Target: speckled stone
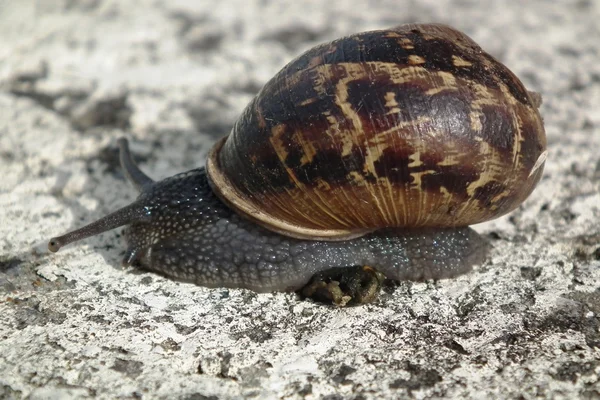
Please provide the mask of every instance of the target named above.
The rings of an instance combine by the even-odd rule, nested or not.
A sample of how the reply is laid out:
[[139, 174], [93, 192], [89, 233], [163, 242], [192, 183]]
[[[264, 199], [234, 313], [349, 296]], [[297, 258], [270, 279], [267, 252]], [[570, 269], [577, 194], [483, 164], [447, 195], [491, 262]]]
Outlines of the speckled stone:
[[[0, 294], [0, 398], [125, 398], [232, 399], [241, 397], [266, 399], [493, 398], [595, 398], [600, 396], [600, 71], [600, 5], [593, 1], [371, 1], [288, 1], [229, 0], [220, 2], [83, 0], [26, 1], [0, 3]], [[238, 114], [262, 85], [288, 61], [315, 44], [351, 33], [414, 21], [447, 23], [464, 31], [521, 77], [528, 88], [543, 93], [549, 155], [542, 181], [524, 205], [506, 217], [474, 227], [494, 246], [487, 262], [465, 276], [422, 283], [404, 282], [388, 289], [375, 304], [341, 310], [301, 300], [294, 294], [203, 287], [172, 281], [156, 274], [118, 266], [125, 250], [119, 229], [49, 254], [46, 240], [132, 202], [137, 194], [126, 183], [118, 165], [115, 138], [128, 135], [136, 161], [156, 180], [202, 166], [212, 143], [230, 129]]]

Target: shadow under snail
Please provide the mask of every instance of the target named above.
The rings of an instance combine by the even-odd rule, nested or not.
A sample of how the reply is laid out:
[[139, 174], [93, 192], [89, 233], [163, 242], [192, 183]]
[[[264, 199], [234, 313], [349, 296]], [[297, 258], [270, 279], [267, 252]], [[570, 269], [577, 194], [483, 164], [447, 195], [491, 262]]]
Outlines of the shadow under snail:
[[539, 111], [541, 95], [528, 91], [508, 68], [488, 54], [466, 35], [446, 25], [420, 24], [355, 34], [315, 47], [289, 63], [267, 83], [245, 109], [228, 136], [219, 141], [210, 152], [206, 166], [156, 182], [140, 171], [133, 161], [124, 138], [119, 141], [121, 164], [128, 179], [141, 193], [135, 202], [78, 230], [50, 240], [48, 247], [53, 253], [68, 243], [125, 225], [128, 246], [123, 264], [139, 266], [177, 279], [211, 287], [238, 287], [260, 292], [301, 290], [306, 295], [340, 304], [370, 301], [376, 297], [384, 276], [393, 280], [418, 280], [448, 278], [465, 272], [485, 259], [489, 245], [469, 225], [496, 218], [518, 207], [531, 193], [541, 177], [546, 154], [546, 139]]

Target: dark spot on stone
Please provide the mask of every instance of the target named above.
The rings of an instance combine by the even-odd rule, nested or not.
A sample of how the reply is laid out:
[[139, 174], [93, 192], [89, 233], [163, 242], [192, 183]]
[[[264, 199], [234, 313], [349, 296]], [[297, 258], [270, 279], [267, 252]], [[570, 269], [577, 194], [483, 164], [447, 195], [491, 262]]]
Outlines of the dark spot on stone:
[[589, 119], [590, 118], [585, 118], [581, 126], [581, 129], [587, 131], [593, 130], [595, 126], [594, 122]]
[[49, 70], [47, 61], [41, 61], [39, 65], [31, 69], [31, 70], [18, 72], [8, 80], [8, 91], [15, 96], [29, 98], [39, 105], [50, 110], [54, 110], [54, 103], [57, 97], [57, 96], [46, 93], [42, 91], [36, 86], [38, 81], [47, 78]]
[[267, 369], [273, 368], [271, 364], [260, 360], [257, 364], [250, 366], [242, 368], [238, 371], [238, 376], [240, 380], [246, 388], [251, 387], [263, 388], [263, 380], [269, 376]]
[[170, 315], [161, 315], [159, 316], [153, 317], [153, 320], [160, 323], [173, 323], [173, 317]]
[[404, 388], [410, 391], [433, 386], [442, 380], [442, 376], [434, 369], [425, 369], [418, 365], [406, 362], [404, 369], [411, 374], [409, 379], [398, 379], [390, 383], [389, 387], [393, 389]]
[[189, 12], [179, 11], [175, 11], [170, 14], [169, 17], [175, 20], [179, 25], [177, 33], [179, 36], [183, 37], [191, 30], [195, 27], [209, 22], [205, 15], [195, 15]]
[[0, 258], [0, 272], [6, 272], [11, 269], [17, 267], [23, 263], [23, 260], [20, 259], [15, 257], [11, 257], [7, 258]]
[[34, 67], [26, 71], [18, 72], [10, 78], [10, 83], [34, 83], [40, 80], [48, 77], [49, 69], [47, 61], [43, 60]]
[[305, 397], [311, 394], [312, 394], [312, 384], [310, 383], [308, 383], [298, 388], [296, 391], [299, 395]]
[[114, 364], [110, 368], [116, 371], [120, 372], [124, 374], [129, 378], [134, 379], [138, 377], [143, 371], [143, 363], [138, 361], [122, 359], [123, 358], [116, 358]]
[[90, 316], [86, 317], [87, 321], [103, 325], [110, 325], [111, 323], [111, 321], [106, 319], [104, 316], [100, 315], [92, 315]]
[[555, 373], [552, 373], [552, 376], [556, 379], [562, 381], [569, 381], [575, 384], [579, 378], [583, 376], [590, 375], [595, 376], [595, 370], [600, 364], [600, 362], [596, 361], [582, 362], [571, 361], [564, 363], [558, 367]]
[[541, 268], [533, 267], [521, 267], [520, 272], [522, 277], [525, 279], [533, 281], [537, 279], [541, 274], [542, 270]]
[[592, 233], [585, 235], [580, 235], [574, 239], [574, 248], [575, 250], [574, 255], [578, 260], [583, 261], [597, 260], [600, 259], [600, 233]]
[[160, 347], [161, 347], [166, 351], [172, 351], [170, 352], [178, 351], [181, 349], [180, 345], [171, 338], [169, 338], [160, 343]]
[[113, 347], [102, 346], [102, 349], [106, 351], [113, 352], [118, 354], [125, 355], [129, 354], [129, 351], [128, 351], [122, 347], [121, 346]]
[[66, 0], [64, 3], [64, 11], [71, 11], [90, 12], [94, 11], [100, 4], [102, 0]]
[[221, 45], [224, 38], [224, 33], [218, 30], [198, 29], [200, 30], [192, 29], [186, 36], [185, 40], [187, 49], [194, 54], [196, 52], [200, 53], [204, 53], [217, 50]]
[[481, 355], [477, 355], [473, 360], [476, 364], [481, 365], [486, 365], [488, 362], [487, 358], [485, 356]]
[[578, 75], [574, 75], [570, 80], [569, 86], [569, 90], [577, 92], [586, 90], [588, 88], [588, 84], [587, 82], [583, 80], [583, 78]]
[[488, 233], [487, 236], [488, 237], [493, 240], [498, 240], [502, 239], [502, 237], [499, 233], [495, 231], [492, 231]]
[[464, 355], [468, 355], [470, 354], [467, 350], [466, 351], [462, 345], [453, 339], [446, 341], [444, 344], [445, 347], [458, 353]]
[[144, 285], [150, 285], [153, 281], [152, 277], [148, 276], [146, 276], [141, 279], [140, 283]]
[[481, 307], [489, 302], [486, 296], [486, 293], [482, 290], [480, 286], [476, 286], [476, 287], [459, 300], [457, 308], [457, 315], [462, 318], [466, 318], [470, 314], [475, 311], [481, 308]]
[[338, 394], [329, 394], [322, 397], [323, 400], [343, 400], [346, 399], [342, 396]]
[[575, 7], [583, 11], [587, 10], [588, 9], [592, 6], [593, 2], [592, 0], [580, 0], [575, 3]]
[[[401, 284], [400, 281], [389, 279], [385, 279], [382, 285], [382, 292], [389, 295], [393, 294], [396, 290]], [[388, 324], [388, 328], [386, 328], [386, 333], [393, 333], [394, 331], [398, 334], [402, 333], [402, 328], [398, 326], [399, 327], [394, 327], [390, 324]]]
[[186, 110], [196, 129], [200, 132], [208, 135], [213, 138], [219, 138], [229, 134], [234, 124], [235, 120], [234, 114], [226, 111], [231, 109], [231, 105], [226, 102], [222, 97], [212, 95], [204, 97], [200, 102], [193, 102], [188, 106]]
[[[564, 296], [568, 299], [561, 307], [554, 312], [541, 318], [536, 314], [527, 314], [525, 320], [526, 327], [531, 330], [535, 330], [553, 332], [563, 332], [576, 331], [584, 334], [588, 346], [594, 348], [600, 348], [600, 319], [596, 316], [600, 314], [600, 289], [590, 293], [574, 291]], [[595, 315], [590, 318], [587, 314], [590, 310]]]
[[346, 385], [354, 383], [351, 379], [347, 379], [347, 376], [357, 371], [356, 370], [356, 369], [345, 364], [344, 364], [340, 366], [340, 367], [332, 378], [332, 381], [338, 384]]
[[0, 158], [8, 163], [10, 163], [14, 161], [16, 157], [15, 153], [11, 151], [7, 150], [0, 150]]
[[13, 389], [12, 387], [6, 384], [2, 384], [4, 385], [0, 385], [0, 398], [10, 400], [15, 399], [19, 399], [23, 398], [22, 393], [22, 391]]
[[114, 294], [116, 298], [117, 297], [121, 297], [123, 301], [127, 302], [131, 304], [147, 307], [145, 303], [141, 300], [139, 298], [133, 297], [122, 297], [123, 296], [123, 295], [124, 294], [119, 292]]
[[19, 97], [23, 97], [28, 98], [32, 100], [39, 105], [46, 109], [54, 111], [54, 103], [56, 99], [55, 97], [48, 94], [31, 89], [26, 89], [19, 87], [15, 87], [10, 90], [10, 93]]
[[498, 337], [494, 339], [489, 343], [494, 344], [502, 343], [511, 346], [515, 345], [520, 339], [520, 335], [518, 334], [512, 333], [508, 332], [510, 333], [505, 333]]
[[217, 355], [220, 357], [221, 361], [221, 371], [218, 376], [224, 378], [229, 378], [235, 380], [237, 380], [237, 378], [229, 375], [230, 364], [231, 362], [232, 354], [228, 352], [219, 352]]
[[257, 343], [263, 343], [267, 341], [272, 339], [272, 335], [271, 332], [265, 330], [259, 327], [256, 327], [234, 333], [231, 334], [231, 336], [234, 340], [238, 340], [242, 338], [247, 338]]
[[183, 400], [219, 400], [218, 396], [212, 395], [208, 396], [201, 394], [197, 393], [193, 393], [195, 394], [187, 395], [180, 398]]
[[[0, 277], [0, 293], [4, 292], [5, 293], [9, 293], [17, 290], [17, 286], [13, 283], [7, 279], [3, 277]], [[10, 300], [5, 300], [8, 301]]]
[[[92, 173], [94, 169], [92, 164], [96, 161], [98, 161], [105, 166], [106, 170], [109, 174], [114, 175], [120, 177], [120, 179], [125, 180], [125, 178], [120, 167], [119, 154], [118, 148], [112, 145], [110, 145], [102, 148], [97, 152], [96, 156], [90, 158], [86, 160], [86, 166], [88, 173]], [[134, 156], [136, 162], [140, 162], [140, 158], [138, 156]]]
[[573, 221], [577, 216], [576, 214], [569, 209], [563, 208], [565, 209], [559, 209], [557, 213], [560, 219], [561, 219], [568, 223], [569, 222]]
[[399, 322], [396, 323], [392, 322], [382, 323], [382, 327], [386, 334], [386, 335], [391, 337], [392, 339], [396, 337], [401, 335], [403, 333], [403, 329]]
[[[49, 324], [58, 325], [63, 324], [67, 317], [66, 313], [54, 310], [51, 306], [49, 307], [43, 308], [40, 301], [37, 297], [33, 296], [25, 300], [14, 302], [19, 306], [16, 311], [14, 317], [14, 325], [17, 330], [22, 330], [29, 326], [45, 326]], [[56, 302], [62, 301], [57, 297]]]
[[581, 399], [590, 400], [596, 400], [600, 399], [600, 389], [595, 389], [591, 388], [593, 389], [585, 389], [581, 392], [580, 397]]
[[168, 306], [167, 309], [170, 312], [175, 312], [188, 309], [186, 308], [188, 307], [182, 304], [172, 304]]
[[533, 306], [535, 303], [535, 297], [532, 292], [526, 293], [522, 294], [522, 295], [518, 301], [506, 303], [500, 305], [500, 310], [507, 314], [519, 314], [529, 307]]
[[581, 178], [588, 179], [589, 175], [590, 169], [588, 164], [582, 164], [578, 162], [573, 162], [570, 166], [569, 173], [578, 178]]
[[115, 127], [121, 129], [128, 129], [130, 126], [130, 118], [133, 112], [128, 103], [126, 92], [120, 94], [108, 95], [101, 98], [91, 100], [72, 112], [70, 117], [73, 127], [79, 130], [84, 130], [95, 127], [106, 126]]
[[579, 57], [579, 51], [576, 47], [558, 46], [557, 50], [560, 54], [564, 56], [576, 58]]

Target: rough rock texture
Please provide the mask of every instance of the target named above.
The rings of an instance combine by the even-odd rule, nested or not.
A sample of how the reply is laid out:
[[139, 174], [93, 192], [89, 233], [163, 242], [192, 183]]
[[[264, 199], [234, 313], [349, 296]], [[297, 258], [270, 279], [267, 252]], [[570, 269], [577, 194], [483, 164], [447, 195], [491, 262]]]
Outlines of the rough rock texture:
[[[475, 398], [600, 398], [600, 98], [600, 4], [592, 0], [512, 2], [449, 0], [336, 1], [201, 1], [20, 0], [0, 2], [0, 306], [0, 398], [141, 398], [216, 399], [240, 398], [337, 399], [470, 397]], [[266, 80], [295, 55], [317, 43], [349, 33], [417, 21], [440, 21], [462, 29], [516, 72], [531, 89], [543, 93], [549, 152], [544, 179], [528, 201], [512, 215], [475, 227], [495, 246], [489, 261], [466, 276], [439, 282], [401, 283], [373, 305], [342, 310], [299, 300], [295, 294], [258, 294], [242, 290], [209, 289], [170, 281], [154, 274], [118, 267], [124, 251], [118, 229], [48, 255], [46, 239], [129, 203], [134, 197], [117, 164], [115, 138], [127, 134], [136, 157], [150, 176], [160, 178], [202, 165], [213, 140], [227, 133], [239, 112]]]

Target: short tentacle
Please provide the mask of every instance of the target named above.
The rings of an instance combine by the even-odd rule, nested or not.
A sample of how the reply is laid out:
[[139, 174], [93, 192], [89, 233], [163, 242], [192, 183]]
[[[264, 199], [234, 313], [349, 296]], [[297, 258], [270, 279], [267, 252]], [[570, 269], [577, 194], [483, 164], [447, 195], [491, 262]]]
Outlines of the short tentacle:
[[142, 192], [156, 182], [139, 169], [139, 168], [134, 161], [130, 152], [127, 139], [121, 137], [118, 142], [120, 153], [120, 162], [124, 173], [127, 179], [139, 192]]

